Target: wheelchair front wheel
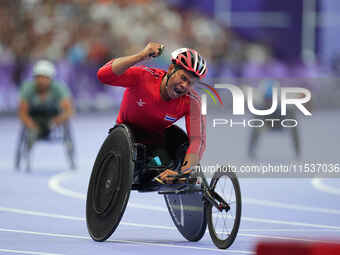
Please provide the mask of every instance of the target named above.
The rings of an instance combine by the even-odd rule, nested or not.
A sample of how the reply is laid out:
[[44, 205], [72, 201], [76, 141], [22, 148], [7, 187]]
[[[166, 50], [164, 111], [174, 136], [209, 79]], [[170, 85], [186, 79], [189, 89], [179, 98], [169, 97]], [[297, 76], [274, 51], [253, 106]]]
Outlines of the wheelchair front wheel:
[[219, 169], [214, 175], [210, 184], [210, 188], [213, 194], [217, 198], [218, 204], [218, 209], [210, 203], [206, 203], [207, 209], [207, 222], [210, 235], [212, 240], [217, 247], [221, 249], [227, 249], [234, 241], [237, 235], [240, 223], [241, 215], [241, 195], [239, 182], [235, 174], [231, 171]]

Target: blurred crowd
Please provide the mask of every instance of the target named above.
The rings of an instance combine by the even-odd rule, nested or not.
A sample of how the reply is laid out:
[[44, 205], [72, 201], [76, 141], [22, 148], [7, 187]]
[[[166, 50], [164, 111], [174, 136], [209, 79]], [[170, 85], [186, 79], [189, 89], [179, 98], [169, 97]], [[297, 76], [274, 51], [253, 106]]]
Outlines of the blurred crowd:
[[[314, 65], [307, 68], [300, 64], [298, 66], [281, 62], [275, 58], [275, 54], [268, 45], [250, 42], [242, 39], [228, 28], [218, 23], [214, 19], [196, 11], [192, 8], [181, 8], [166, 1], [144, 0], [13, 0], [9, 1], [0, 1], [0, 70], [4, 66], [11, 65], [11, 74], [8, 82], [15, 86], [19, 86], [29, 73], [29, 67], [39, 59], [50, 59], [64, 68], [62, 77], [68, 84], [75, 81], [66, 74], [76, 65], [79, 79], [80, 72], [78, 67], [85, 67], [80, 70], [94, 70], [107, 61], [114, 57], [133, 54], [140, 50], [150, 41], [155, 41], [165, 43], [167, 49], [163, 57], [156, 60], [158, 67], [166, 68], [169, 63], [169, 55], [172, 50], [182, 47], [191, 47], [196, 49], [208, 59], [209, 66], [208, 79], [212, 80], [239, 77], [256, 77], [272, 76], [281, 77], [305, 75], [309, 72], [321, 74], [319, 67]], [[91, 78], [81, 79], [93, 84], [84, 86], [91, 91], [91, 87], [99, 86], [95, 79], [94, 72], [90, 71]], [[75, 84], [69, 84], [74, 94], [79, 94]], [[0, 82], [4, 84], [4, 78], [0, 78]]]
[[14, 0], [12, 1], [0, 1], [0, 19], [1, 24], [0, 33], [0, 50], [3, 61], [15, 61], [18, 65], [44, 58], [56, 61], [67, 60], [73, 64], [84, 63], [100, 65], [112, 57], [132, 54], [143, 48], [148, 41], [156, 41], [164, 43], [170, 51], [180, 47], [190, 47], [198, 49], [212, 63], [224, 61], [227, 56], [230, 62], [237, 63], [242, 57], [241, 42], [229, 31], [209, 18], [190, 9], [183, 10], [169, 5], [164, 1], [140, 0], [129, 1], [124, 0]]

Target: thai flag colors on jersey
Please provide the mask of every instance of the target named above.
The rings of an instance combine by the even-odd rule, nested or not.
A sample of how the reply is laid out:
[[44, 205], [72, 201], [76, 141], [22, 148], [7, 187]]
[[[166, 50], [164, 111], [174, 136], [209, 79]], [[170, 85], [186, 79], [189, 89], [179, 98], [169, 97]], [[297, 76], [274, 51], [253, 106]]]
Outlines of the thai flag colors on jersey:
[[97, 74], [100, 81], [105, 84], [115, 86], [126, 87], [117, 120], [117, 123], [129, 123], [142, 129], [151, 132], [162, 133], [164, 129], [170, 126], [180, 118], [185, 117], [186, 127], [190, 142], [188, 153], [195, 153], [201, 158], [205, 149], [206, 130], [205, 129], [205, 118], [201, 114], [201, 109], [200, 98], [197, 93], [193, 91], [186, 95], [166, 102], [160, 95], [160, 86], [163, 78], [166, 74], [166, 71], [160, 69], [143, 66], [134, 66], [129, 68], [121, 75], [117, 75], [112, 72], [112, 60], [100, 68]]

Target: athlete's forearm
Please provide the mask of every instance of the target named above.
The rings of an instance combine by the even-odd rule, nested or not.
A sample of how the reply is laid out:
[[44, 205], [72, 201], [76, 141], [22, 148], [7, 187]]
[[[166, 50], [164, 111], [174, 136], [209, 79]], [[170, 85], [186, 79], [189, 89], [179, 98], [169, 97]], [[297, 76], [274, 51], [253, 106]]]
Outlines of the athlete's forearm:
[[27, 128], [32, 129], [37, 128], [37, 126], [33, 119], [29, 116], [28, 110], [28, 106], [26, 102], [22, 102], [22, 100], [19, 105], [19, 110], [18, 112], [19, 118], [22, 122]]
[[139, 53], [134, 55], [122, 57], [118, 58], [113, 61], [112, 62], [112, 72], [117, 75], [121, 75], [122, 74], [130, 67], [144, 60], [147, 56], [145, 56], [145, 54], [143, 51]]
[[61, 102], [61, 104], [62, 112], [57, 116], [54, 119], [55, 124], [59, 125], [63, 123], [68, 120], [69, 120], [73, 113], [73, 109], [71, 101], [67, 99], [66, 99]]
[[198, 165], [200, 160], [198, 155], [193, 153], [187, 153], [184, 160], [183, 164], [181, 168], [182, 172], [184, 172], [184, 174], [187, 170], [191, 170], [190, 168]]
[[30, 129], [34, 129], [38, 127], [37, 126], [36, 124], [30, 116], [25, 114], [19, 114], [19, 118], [20, 118], [24, 125], [25, 126]]
[[55, 119], [54, 119], [57, 124], [61, 124], [68, 120], [69, 120], [72, 115], [72, 111], [68, 110], [66, 111], [64, 111], [55, 117]]
[[112, 64], [112, 70], [114, 74], [119, 75], [123, 74], [128, 68], [152, 56], [156, 57], [160, 55], [162, 53], [164, 46], [159, 43], [151, 42], [147, 44], [145, 48], [138, 53], [134, 55], [123, 57], [118, 58], [113, 61]]

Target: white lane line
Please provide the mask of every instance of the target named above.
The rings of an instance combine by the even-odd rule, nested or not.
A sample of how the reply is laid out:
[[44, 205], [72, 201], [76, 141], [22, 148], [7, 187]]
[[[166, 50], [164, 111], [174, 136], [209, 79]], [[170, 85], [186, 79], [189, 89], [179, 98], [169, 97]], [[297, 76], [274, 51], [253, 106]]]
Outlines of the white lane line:
[[[81, 193], [77, 192], [71, 191], [61, 186], [61, 182], [67, 178], [73, 175], [69, 173], [62, 173], [52, 177], [49, 181], [48, 186], [53, 190], [60, 194], [70, 197], [81, 199], [85, 199], [85, 195]], [[338, 230], [340, 229], [340, 227], [334, 226], [315, 224], [306, 223], [289, 221], [275, 220], [265, 219], [246, 217], [242, 217], [242, 221], [259, 222], [263, 223], [276, 224], [288, 225], [299, 226], [319, 228], [324, 228]], [[132, 203], [128, 203], [128, 206], [131, 207], [146, 209], [151, 210], [167, 212], [166, 208], [154, 206], [149, 206], [138, 204]], [[298, 209], [295, 206], [294, 209]], [[304, 210], [308, 210], [306, 207]], [[321, 212], [326, 212], [325, 210]], [[299, 209], [302, 210], [302, 208]]]
[[81, 239], [85, 239], [90, 240], [90, 237], [84, 236], [75, 235], [63, 234], [50, 233], [42, 232], [31, 231], [23, 230], [10, 229], [4, 228], [0, 228], [0, 232], [7, 232], [25, 234], [36, 235], [54, 237], [68, 238]]
[[[262, 219], [246, 217], [243, 217], [242, 220], [254, 222], [270, 223], [273, 224], [285, 225], [300, 226], [308, 227], [312, 228], [303, 230], [304, 232], [319, 231], [340, 231], [340, 227], [325, 225], [321, 225], [305, 223], [297, 222], [283, 221]], [[3, 207], [0, 207], [0, 211], [20, 214], [52, 218], [61, 219], [80, 221], [85, 221], [85, 218], [81, 217], [68, 216], [56, 214], [45, 213], [19, 209]], [[142, 224], [127, 222], [122, 222], [119, 224], [132, 227], [146, 228], [168, 230], [176, 230], [176, 228], [171, 226], [156, 225]], [[264, 230], [258, 229], [253, 229], [250, 231], [266, 231], [279, 232], [281, 229], [268, 229]], [[275, 239], [289, 239], [289, 237], [282, 237], [278, 236], [276, 237], [270, 236], [266, 236], [267, 239], [272, 237]], [[239, 235], [248, 236], [251, 234], [242, 234], [243, 232], [247, 232], [247, 229], [242, 229], [241, 227]], [[299, 231], [294, 229], [283, 229], [282, 231], [290, 232], [294, 232]], [[254, 235], [256, 236], [263, 237], [262, 235]], [[299, 238], [295, 240], [300, 240]]]
[[72, 191], [63, 187], [62, 188], [61, 182], [75, 175], [67, 172], [65, 172], [56, 175], [50, 178], [48, 182], [48, 187], [52, 190], [59, 194], [69, 197], [79, 199], [84, 200], [86, 199], [86, 195], [81, 193]]
[[[53, 237], [69, 238], [78, 239], [82, 239], [91, 240], [91, 238], [86, 236], [75, 235], [63, 234], [50, 233], [20, 230], [1, 228], [0, 227], [0, 232], [7, 232], [27, 234], [35, 235], [39, 235]], [[289, 237], [268, 235], [248, 234], [239, 233], [238, 236], [249, 237], [264, 239], [287, 240], [297, 241], [314, 242], [324, 242], [326, 241], [319, 240], [300, 238]], [[119, 242], [130, 243], [135, 245], [138, 244], [157, 245], [181, 248], [203, 249], [206, 250], [215, 250], [217, 249], [188, 246], [184, 246], [168, 244], [164, 244], [149, 242], [145, 242], [126, 240], [110, 240], [108, 241], [115, 242]], [[232, 250], [232, 252], [237, 252], [241, 253], [246, 251], [244, 251]]]
[[23, 254], [40, 255], [61, 255], [63, 254], [49, 253], [42, 252], [26, 251], [19, 250], [7, 249], [0, 249], [0, 252], [12, 253]]
[[[340, 215], [340, 210], [335, 209], [321, 208], [314, 207], [304, 206], [293, 204], [289, 204], [272, 201], [265, 200], [261, 200], [249, 198], [246, 198], [242, 200], [244, 203], [257, 205], [264, 206], [280, 208], [285, 209], [290, 209], [300, 211], [305, 211], [309, 212], [331, 214]], [[50, 189], [62, 195], [73, 198], [85, 200], [86, 199], [86, 195], [79, 192], [75, 192], [66, 188], [61, 185], [61, 183], [74, 175], [74, 174], [66, 172], [65, 173], [61, 173], [54, 176], [49, 179], [48, 185]], [[154, 206], [147, 206], [140, 204], [132, 203], [128, 203], [128, 207], [134, 208], [154, 210], [155, 211], [161, 211], [165, 212], [169, 211], [166, 208]], [[328, 192], [339, 192], [338, 194], [340, 195], [340, 190], [335, 191], [337, 189], [333, 188]]]
[[243, 217], [242, 216], [241, 221], [258, 222], [272, 224], [284, 225], [299, 226], [315, 228], [327, 229], [340, 230], [340, 228], [339, 226], [335, 226], [318, 224], [314, 224], [301, 222], [289, 221], [278, 220], [266, 219], [257, 218], [249, 217]]
[[3, 207], [0, 206], [0, 211], [13, 213], [20, 214], [28, 215], [45, 217], [61, 219], [72, 220], [84, 221], [86, 219], [81, 217], [68, 216], [57, 214], [46, 213], [42, 212], [27, 210], [13, 208]]
[[[108, 242], [120, 243], [124, 243], [134, 245], [144, 245], [157, 246], [175, 248], [193, 249], [198, 250], [206, 250], [218, 252], [240, 253], [243, 254], [254, 254], [254, 253], [250, 251], [236, 250], [222, 250], [214, 248], [209, 248], [199, 247], [189, 246], [179, 245], [160, 243], [146, 242], [127, 240], [108, 240]], [[91, 240], [89, 237], [85, 236], [76, 235], [62, 234], [51, 233], [20, 230], [8, 229], [4, 228], [0, 228], [0, 232], [8, 232], [26, 234], [43, 236], [56, 237], [64, 238], [83, 239]], [[44, 255], [46, 254], [41, 254]]]
[[140, 244], [153, 246], [157, 246], [173, 248], [193, 249], [200, 250], [205, 250], [217, 252], [230, 253], [249, 254], [255, 254], [255, 253], [251, 251], [239, 250], [235, 250], [231, 249], [225, 250], [210, 248], [198, 247], [179, 245], [167, 244], [161, 243], [143, 242], [136, 241], [122, 240], [109, 240], [109, 242], [119, 242], [131, 244]]
[[[62, 182], [70, 177], [74, 176], [74, 174], [65, 172], [66, 173], [61, 173], [54, 176], [49, 179], [48, 183], [48, 187], [52, 190], [59, 194], [69, 197], [84, 200], [86, 200], [86, 195], [82, 193], [73, 191], [66, 188], [61, 185]], [[142, 209], [147, 209], [151, 210], [164, 212], [168, 212], [167, 208], [155, 206], [146, 206], [142, 204], [128, 203], [127, 207]]]
[[[60, 194], [70, 197], [81, 199], [85, 200], [85, 195], [81, 193], [72, 191], [62, 187], [61, 182], [72, 175], [68, 173], [62, 173], [53, 177], [49, 180], [48, 187]], [[315, 208], [296, 205], [290, 205], [276, 202], [251, 199], [248, 199], [248, 202], [255, 204], [291, 209], [306, 211], [310, 211], [326, 213], [340, 214], [340, 211], [332, 209]], [[242, 217], [242, 221], [257, 222], [273, 224], [287, 225], [308, 227], [325, 229], [340, 230], [340, 227], [327, 225], [315, 224], [305, 223], [301, 222], [287, 221], [266, 219], [262, 219], [249, 217]], [[162, 211], [167, 212], [167, 209], [165, 208], [154, 206], [147, 206], [133, 203], [129, 203], [128, 206], [130, 207], [146, 209], [158, 211]]]
[[285, 240], [297, 241], [310, 242], [325, 242], [326, 244], [326, 241], [310, 239], [300, 238], [291, 237], [283, 236], [264, 235], [254, 234], [248, 234], [238, 233], [237, 236], [252, 237], [258, 238], [261, 239], [268, 239]]
[[[83, 217], [68, 216], [64, 215], [47, 213], [34, 211], [29, 210], [25, 210], [13, 208], [1, 207], [0, 205], [0, 211], [14, 213], [19, 214], [36, 216], [52, 218], [79, 221], [85, 221], [85, 218]], [[133, 227], [150, 228], [160, 229], [171, 230], [176, 230], [176, 228], [174, 227], [169, 226], [155, 225], [141, 224], [126, 222], [120, 222], [120, 224]]]
[[316, 178], [312, 180], [312, 185], [318, 190], [331, 194], [336, 195], [340, 195], [340, 189], [338, 188], [333, 187], [325, 184], [326, 183], [323, 183], [322, 179], [318, 178]]
[[[64, 215], [47, 213], [28, 210], [24, 210], [20, 209], [3, 207], [0, 206], [0, 211], [20, 214], [36, 216], [47, 217], [51, 218], [71, 220], [80, 221], [85, 221], [85, 218], [83, 217], [68, 216]], [[330, 232], [335, 232], [340, 231], [340, 228], [324, 229], [317, 228], [315, 229], [292, 229], [294, 228], [288, 229], [258, 229], [260, 228], [254, 229], [243, 229], [241, 228], [239, 232], [309, 232], [313, 231], [317, 232], [321, 231]], [[121, 222], [120, 224], [133, 227], [152, 228], [159, 229], [172, 230], [176, 230], [176, 227], [157, 225], [139, 224], [135, 223], [125, 222]], [[250, 220], [253, 221], [253, 219]]]
[[264, 206], [280, 208], [287, 209], [291, 209], [301, 211], [305, 211], [319, 213], [331, 214], [340, 215], [340, 210], [335, 209], [321, 208], [305, 206], [293, 204], [289, 204], [278, 202], [265, 200], [261, 200], [249, 198], [242, 199], [244, 203], [257, 205]]
[[[62, 173], [52, 177], [49, 181], [49, 187], [56, 192], [69, 197], [85, 199], [85, 195], [80, 193], [71, 191], [61, 186], [61, 181], [72, 176], [68, 173]], [[259, 222], [263, 223], [276, 224], [288, 225], [308, 227], [321, 228], [331, 229], [338, 230], [340, 229], [340, 227], [327, 225], [315, 224], [305, 223], [301, 222], [287, 221], [278, 220], [266, 219], [247, 217], [242, 217], [242, 221]], [[128, 203], [128, 206], [131, 207], [139, 208], [158, 211], [167, 212], [166, 208], [154, 206], [149, 206], [132, 203]], [[299, 210], [303, 210], [307, 211], [311, 209], [321, 209], [319, 208], [313, 208], [301, 207], [298, 209], [298, 206], [289, 207], [292, 205], [279, 204], [281, 206], [285, 205], [287, 209], [288, 208], [293, 209]], [[319, 212], [329, 213], [330, 211], [337, 212], [336, 210], [331, 210], [323, 209]], [[276, 202], [271, 202], [273, 207]], [[266, 201], [269, 202], [271, 201]]]
[[[256, 218], [243, 216], [241, 220], [243, 221], [256, 222], [264, 223], [281, 225], [300, 226], [320, 229], [339, 230], [340, 230], [340, 226], [336, 226], [317, 224], [306, 223], [302, 222], [288, 221], [268, 219]], [[39, 212], [25, 210], [12, 208], [2, 207], [0, 207], [0, 211], [5, 211], [19, 214], [23, 214], [39, 216], [54, 218], [74, 220], [83, 221], [85, 220], [85, 218], [79, 217], [69, 216]], [[125, 225], [136, 226], [153, 228], [172, 229], [176, 229], [173, 227], [154, 225], [140, 224], [124, 222], [119, 223]]]
[[340, 232], [340, 230], [334, 229], [323, 229], [315, 228], [317, 229], [308, 228], [304, 229], [286, 228], [273, 228], [263, 229], [259, 228], [253, 229], [244, 228], [240, 228], [239, 231], [240, 232]]

